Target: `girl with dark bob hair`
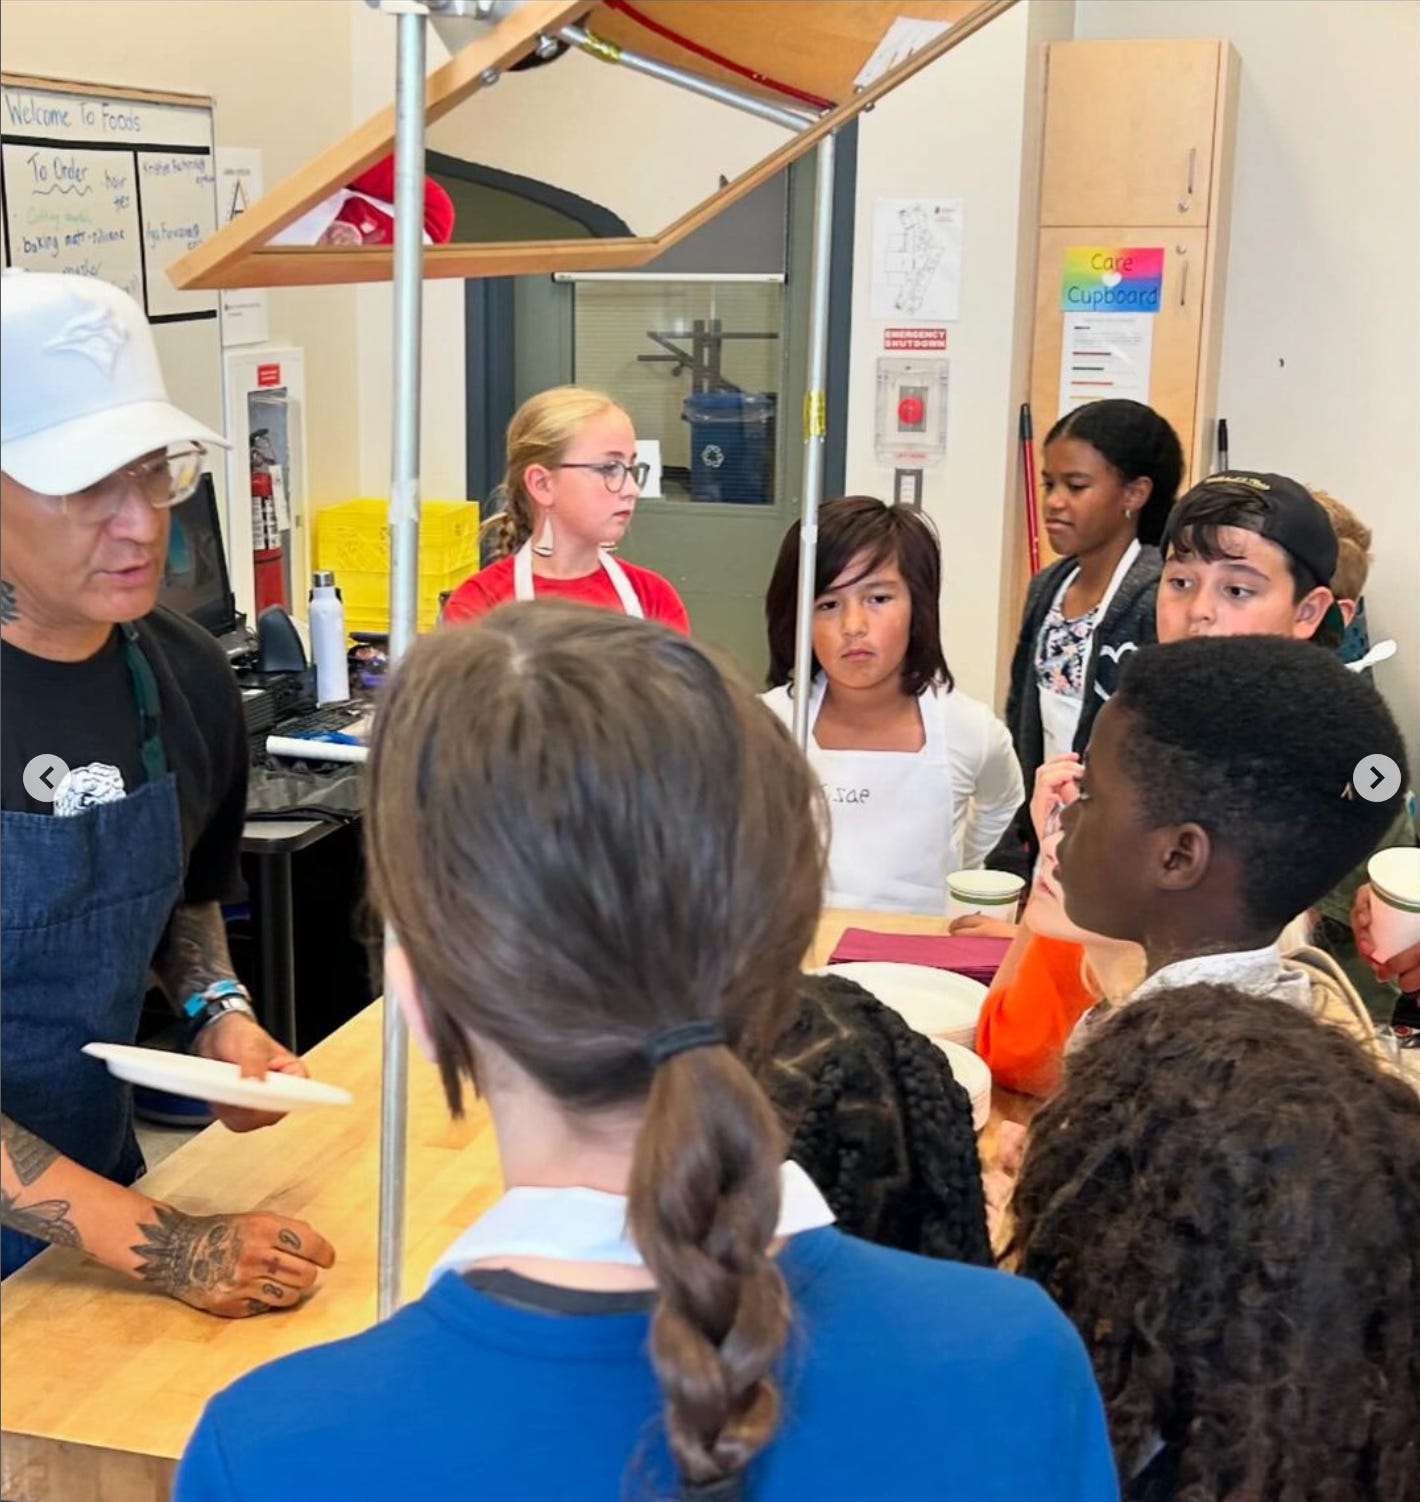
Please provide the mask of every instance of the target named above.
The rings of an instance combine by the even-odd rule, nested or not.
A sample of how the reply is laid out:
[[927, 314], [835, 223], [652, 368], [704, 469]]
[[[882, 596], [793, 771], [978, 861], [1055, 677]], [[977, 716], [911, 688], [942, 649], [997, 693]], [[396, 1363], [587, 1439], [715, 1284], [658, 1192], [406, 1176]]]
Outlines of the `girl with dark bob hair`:
[[[390, 994], [439, 1068], [455, 1115], [470, 1085], [488, 1102], [505, 1191], [440, 1257], [427, 1291], [373, 1330], [256, 1370], [210, 1403], [180, 1468], [176, 1502], [378, 1502], [463, 1496], [536, 1502], [606, 1502], [615, 1498], [834, 1502], [955, 1496], [1110, 1502], [1118, 1493], [1100, 1404], [1080, 1339], [1037, 1286], [990, 1269], [917, 1257], [844, 1235], [809, 1176], [790, 1162], [777, 1114], [751, 1067], [787, 1028], [819, 914], [822, 861], [815, 786], [800, 753], [750, 690], [681, 633], [606, 610], [551, 601], [503, 606], [478, 622], [419, 638], [396, 669], [374, 727], [365, 837], [374, 906], [395, 939], [386, 963]], [[488, 1201], [491, 1184], [449, 1183], [450, 1218]]]
[[[830, 906], [942, 913], [948, 874], [980, 865], [1010, 824], [1022, 800], [1022, 782], [1008, 731], [986, 705], [955, 689], [942, 647], [938, 612], [942, 572], [938, 536], [920, 512], [866, 496], [848, 496], [826, 503], [820, 514], [815, 584], [809, 758], [828, 799], [831, 828], [827, 901]], [[800, 527], [795, 522], [783, 540], [766, 598], [770, 663], [767, 705], [791, 725]]]
[[1420, 1096], [1343, 1031], [1274, 1000], [1215, 985], [1194, 985], [1137, 997], [1068, 1060], [1063, 1088], [1035, 1117], [1012, 1203], [1018, 1271], [1040, 1282], [1072, 1319], [1092, 1350], [1127, 1502], [1414, 1502], [1420, 1495]]

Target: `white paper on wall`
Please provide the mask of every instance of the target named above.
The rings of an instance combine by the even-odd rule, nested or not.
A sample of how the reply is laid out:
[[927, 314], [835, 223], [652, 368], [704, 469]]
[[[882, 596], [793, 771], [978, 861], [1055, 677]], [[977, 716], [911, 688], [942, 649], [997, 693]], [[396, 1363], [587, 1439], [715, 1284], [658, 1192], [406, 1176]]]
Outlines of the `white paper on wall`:
[[1085, 403], [1103, 399], [1127, 399], [1148, 403], [1154, 318], [1150, 314], [1130, 313], [1098, 314], [1064, 314], [1063, 322], [1059, 401], [1061, 415]]
[[963, 204], [961, 199], [877, 199], [874, 206], [872, 273], [872, 316], [879, 319], [945, 322], [959, 318], [962, 247]]
[[[262, 151], [252, 148], [218, 147], [216, 153], [218, 225], [223, 227], [237, 217], [263, 195]], [[269, 338], [268, 300], [265, 288], [224, 290], [221, 295], [223, 345], [230, 346], [267, 342]]]

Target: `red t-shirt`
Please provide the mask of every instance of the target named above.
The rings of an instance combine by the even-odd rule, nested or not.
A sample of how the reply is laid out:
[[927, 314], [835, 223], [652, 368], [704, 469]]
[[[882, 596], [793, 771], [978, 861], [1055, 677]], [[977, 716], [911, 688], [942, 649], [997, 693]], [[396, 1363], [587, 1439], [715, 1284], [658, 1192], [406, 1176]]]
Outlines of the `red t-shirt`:
[[[510, 555], [473, 574], [454, 591], [444, 607], [443, 620], [447, 623], [473, 621], [499, 604], [515, 599], [514, 558]], [[658, 574], [624, 561], [619, 561], [648, 620], [661, 622], [688, 635], [690, 628], [686, 609], [671, 584]], [[536, 598], [559, 598], [620, 611], [622, 603], [606, 570], [598, 566], [591, 574], [571, 579], [534, 578]]]

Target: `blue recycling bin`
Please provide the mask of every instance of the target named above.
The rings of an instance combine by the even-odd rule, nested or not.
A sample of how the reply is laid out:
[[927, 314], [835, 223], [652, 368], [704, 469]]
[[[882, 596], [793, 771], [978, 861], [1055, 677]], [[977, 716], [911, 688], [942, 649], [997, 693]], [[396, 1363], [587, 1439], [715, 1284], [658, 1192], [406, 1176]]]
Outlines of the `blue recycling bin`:
[[774, 394], [718, 391], [686, 396], [681, 415], [690, 426], [691, 496], [693, 501], [759, 505], [773, 502], [776, 398]]

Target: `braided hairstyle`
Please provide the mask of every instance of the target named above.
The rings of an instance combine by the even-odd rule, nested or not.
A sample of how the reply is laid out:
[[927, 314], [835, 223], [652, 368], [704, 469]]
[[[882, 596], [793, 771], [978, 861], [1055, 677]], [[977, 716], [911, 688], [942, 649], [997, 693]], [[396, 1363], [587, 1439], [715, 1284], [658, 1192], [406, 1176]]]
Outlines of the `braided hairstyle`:
[[[471, 627], [419, 638], [396, 670], [374, 734], [366, 841], [374, 905], [402, 943], [418, 988], [451, 1110], [460, 1113], [464, 1081], [477, 1085], [484, 1054], [511, 1060], [573, 1120], [640, 1114], [629, 1184], [628, 1225], [658, 1289], [648, 1348], [663, 1396], [665, 1438], [684, 1485], [704, 1485], [737, 1477], [774, 1434], [781, 1405], [774, 1375], [789, 1324], [786, 1284], [769, 1249], [777, 1224], [785, 1140], [773, 1108], [741, 1057], [782, 1032], [818, 917], [824, 857], [816, 816], [818, 787], [789, 736], [747, 687], [681, 634], [613, 613], [548, 600], [503, 608]], [[699, 1020], [720, 1023], [729, 1043], [681, 1053], [653, 1070], [643, 1049], [659, 1030]]]
[[1125, 399], [1108, 399], [1084, 404], [1058, 419], [1045, 438], [1046, 445], [1066, 436], [1083, 442], [1097, 451], [1126, 483], [1143, 477], [1150, 481], [1150, 492], [1137, 518], [1137, 537], [1142, 544], [1157, 545], [1163, 537], [1168, 514], [1175, 501], [1186, 463], [1179, 437], [1165, 418], [1145, 404]]
[[791, 1133], [790, 1156], [805, 1169], [829, 1202], [841, 1229], [864, 1239], [915, 1253], [989, 1266], [994, 1264], [988, 1235], [980, 1166], [969, 1098], [953, 1077], [945, 1054], [859, 984], [830, 974], [802, 977], [797, 1014], [761, 1071], [765, 1086]]
[[515, 552], [539, 529], [536, 509], [526, 486], [525, 473], [534, 465], [553, 467], [563, 459], [584, 425], [610, 411], [620, 411], [612, 398], [598, 391], [569, 385], [548, 389], [528, 399], [518, 408], [508, 426], [505, 443], [506, 467], [503, 481], [490, 496], [490, 505], [497, 507], [479, 529], [484, 559], [489, 562]]
[[1122, 1477], [1134, 1477], [1160, 1438], [1177, 1479], [1171, 1495], [1188, 1502], [1415, 1502], [1420, 1495], [1420, 1097], [1342, 1032], [1282, 1003], [1214, 985], [1194, 985], [1133, 1000], [1070, 1059], [1061, 1091], [1036, 1115], [1012, 1203], [1020, 1272], [1039, 1281], [1076, 1325], [1090, 1349]]

